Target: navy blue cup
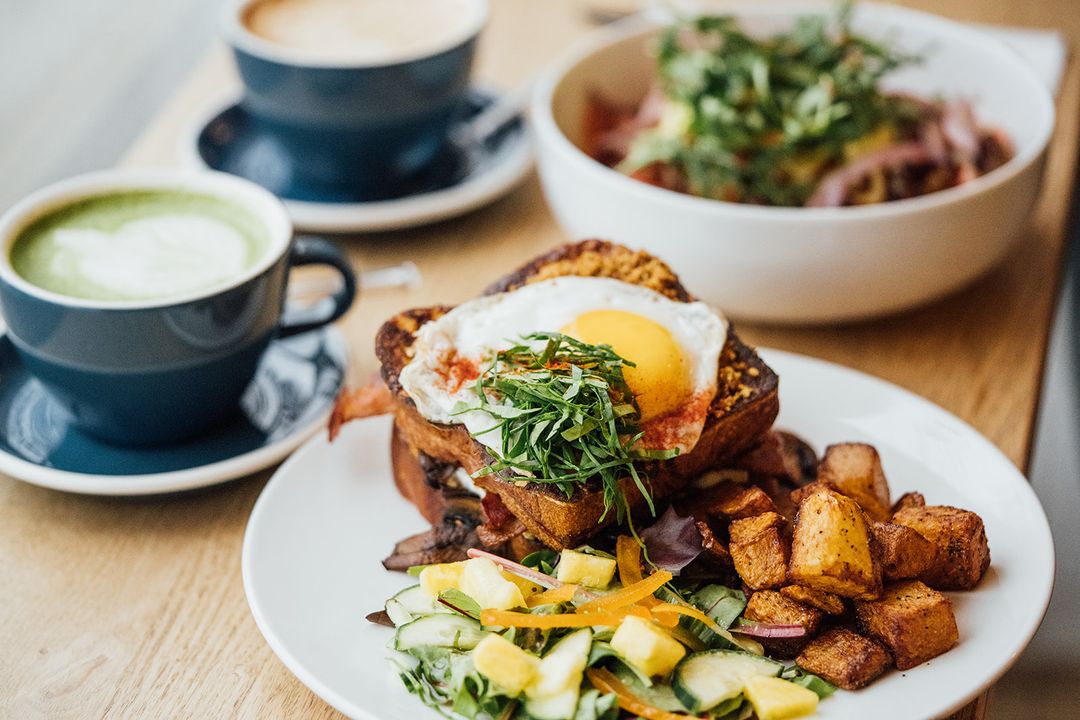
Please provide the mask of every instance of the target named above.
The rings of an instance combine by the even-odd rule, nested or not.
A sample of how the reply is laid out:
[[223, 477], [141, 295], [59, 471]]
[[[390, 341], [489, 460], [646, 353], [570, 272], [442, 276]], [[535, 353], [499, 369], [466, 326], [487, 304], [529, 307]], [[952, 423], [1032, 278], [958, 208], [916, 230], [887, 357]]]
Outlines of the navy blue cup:
[[257, 36], [245, 27], [243, 20], [247, 0], [234, 5], [225, 17], [225, 37], [231, 46], [244, 87], [243, 109], [292, 158], [293, 184], [306, 187], [313, 198], [349, 196], [361, 200], [377, 200], [396, 196], [396, 190], [425, 169], [446, 144], [453, 119], [466, 96], [477, 37], [487, 17], [486, 3], [477, 0], [471, 11], [476, 15], [464, 36], [452, 37], [428, 54], [380, 63], [312, 59], [308, 53], [302, 55]]
[[[329, 240], [292, 237], [292, 226], [281, 202], [251, 182], [220, 173], [153, 173], [109, 171], [72, 178], [31, 195], [0, 218], [0, 307], [7, 325], [7, 335], [27, 368], [69, 413], [78, 429], [109, 442], [126, 445], [160, 445], [199, 435], [237, 412], [239, 399], [254, 376], [259, 360], [272, 339], [320, 327], [340, 317], [350, 307], [356, 292], [356, 278], [347, 259]], [[270, 245], [264, 257], [250, 270], [220, 287], [177, 299], [143, 302], [86, 300], [57, 294], [32, 285], [14, 272], [10, 260], [10, 247], [23, 228], [45, 213], [87, 197], [139, 189], [173, 189], [210, 195], [239, 204], [264, 223]], [[325, 303], [322, 316], [282, 317], [289, 269], [306, 263], [331, 265], [344, 279], [340, 290]]]

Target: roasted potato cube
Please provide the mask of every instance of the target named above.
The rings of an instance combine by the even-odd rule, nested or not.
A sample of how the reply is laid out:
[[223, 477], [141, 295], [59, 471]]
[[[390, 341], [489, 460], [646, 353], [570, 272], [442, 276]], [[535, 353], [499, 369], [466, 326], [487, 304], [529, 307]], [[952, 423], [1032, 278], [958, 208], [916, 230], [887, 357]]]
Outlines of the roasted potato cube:
[[806, 629], [806, 635], [798, 638], [766, 638], [760, 639], [761, 644], [780, 657], [788, 658], [796, 656], [820, 627], [824, 614], [821, 610], [792, 600], [773, 590], [761, 590], [752, 594], [743, 613], [744, 619], [771, 624], [800, 624]]
[[818, 675], [833, 684], [847, 690], [853, 690], [863, 687], [883, 673], [893, 663], [887, 651], [877, 642], [845, 628], [833, 628], [813, 639], [796, 659], [797, 665], [807, 671]]
[[730, 482], [723, 482], [718, 485], [705, 491], [695, 502], [695, 517], [710, 517], [725, 521], [736, 520], [776, 510], [767, 494], [755, 485], [742, 484]]
[[786, 582], [789, 551], [788, 541], [783, 536], [780, 530], [786, 521], [777, 513], [769, 512], [731, 522], [729, 529], [729, 550], [737, 573], [747, 586], [753, 589], [778, 588]]
[[990, 552], [982, 520], [976, 513], [948, 506], [905, 507], [894, 515], [893, 523], [912, 528], [936, 546], [937, 550], [933, 564], [918, 577], [932, 588], [943, 590], [967, 590], [976, 587], [990, 563]]
[[898, 669], [905, 670], [916, 666], [951, 649], [958, 641], [958, 631], [950, 600], [941, 593], [916, 580], [897, 583], [886, 587], [880, 599], [855, 602], [857, 620], [862, 631], [886, 646], [892, 655]]
[[803, 604], [812, 606], [832, 615], [842, 615], [845, 611], [845, 606], [842, 598], [835, 594], [798, 585], [790, 585], [781, 587], [780, 591], [784, 596]]
[[798, 504], [791, 500], [792, 487], [788, 481], [775, 477], [766, 477], [758, 480], [758, 487], [768, 496], [778, 513], [785, 518], [786, 522], [784, 529], [790, 538], [790, 525], [794, 518], [797, 511]]
[[871, 550], [870, 534], [864, 514], [857, 503], [852, 499], [826, 488], [820, 488], [804, 499], [799, 508], [795, 524], [789, 568], [789, 577], [792, 583], [836, 594], [845, 597], [866, 599], [876, 597], [881, 589], [880, 567]]
[[801, 505], [803, 501], [813, 493], [823, 489], [831, 490], [837, 492], [836, 488], [829, 484], [818, 481], [816, 481], [791, 491], [789, 495], [790, 499], [796, 506]]
[[702, 548], [706, 556], [715, 563], [721, 566], [729, 568], [733, 567], [733, 559], [726, 545], [717, 535], [707, 521], [699, 520], [695, 524], [702, 538]]
[[934, 564], [937, 552], [936, 546], [912, 528], [892, 523], [871, 522], [870, 529], [874, 541], [873, 548], [878, 556], [884, 580], [913, 579], [923, 574]]
[[926, 505], [925, 499], [921, 492], [913, 491], [904, 494], [895, 502], [891, 509], [893, 514], [906, 507], [922, 507]]
[[845, 443], [829, 446], [818, 468], [817, 480], [832, 486], [840, 493], [854, 499], [871, 518], [880, 521], [888, 520], [891, 513], [890, 492], [878, 453], [873, 446], [862, 443]]

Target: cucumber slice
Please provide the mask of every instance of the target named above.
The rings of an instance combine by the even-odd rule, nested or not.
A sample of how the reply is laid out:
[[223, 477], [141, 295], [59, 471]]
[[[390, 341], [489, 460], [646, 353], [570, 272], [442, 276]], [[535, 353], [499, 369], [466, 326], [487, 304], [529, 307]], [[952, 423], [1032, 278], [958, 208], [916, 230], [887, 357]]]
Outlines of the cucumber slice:
[[415, 616], [404, 608], [402, 604], [393, 599], [391, 599], [386, 602], [384, 607], [385, 611], [395, 627], [399, 627], [410, 622], [415, 619]]
[[456, 614], [434, 614], [420, 617], [399, 627], [394, 638], [394, 649], [402, 651], [424, 646], [432, 646], [450, 648], [460, 650], [470, 650], [476, 646], [485, 635], [478, 622]]
[[575, 714], [581, 688], [575, 687], [554, 695], [537, 698], [526, 698], [524, 705], [525, 712], [536, 720], [572, 720]]
[[588, 661], [593, 640], [591, 628], [582, 628], [560, 639], [544, 656], [539, 663], [536, 677], [525, 692], [526, 696], [524, 707], [527, 714], [536, 720], [572, 720], [575, 714], [580, 693], [583, 673]]
[[385, 611], [397, 628], [419, 617], [440, 613], [453, 613], [453, 611], [440, 603], [426, 592], [418, 584], [402, 590], [389, 599], [385, 604]]
[[449, 610], [437, 602], [437, 598], [431, 596], [419, 585], [415, 585], [402, 590], [390, 599], [402, 604], [404, 609], [415, 615], [426, 615]]
[[777, 676], [785, 669], [782, 664], [759, 656], [743, 652], [727, 650], [712, 650], [693, 654], [683, 659], [675, 668], [672, 686], [677, 697], [692, 714], [711, 709], [720, 703], [742, 693], [746, 680], [755, 676]]

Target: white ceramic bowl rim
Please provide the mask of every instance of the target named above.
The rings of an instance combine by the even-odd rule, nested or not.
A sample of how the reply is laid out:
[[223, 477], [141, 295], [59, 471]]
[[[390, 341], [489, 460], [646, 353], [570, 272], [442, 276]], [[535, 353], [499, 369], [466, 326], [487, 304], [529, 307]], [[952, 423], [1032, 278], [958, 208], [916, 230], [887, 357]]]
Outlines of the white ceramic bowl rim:
[[[609, 183], [622, 181], [624, 190], [637, 194], [644, 199], [664, 200], [679, 208], [702, 211], [714, 210], [746, 218], [767, 218], [774, 221], [805, 222], [885, 218], [955, 203], [1006, 183], [1040, 158], [1052, 135], [1055, 119], [1054, 103], [1046, 84], [1024, 60], [999, 40], [956, 22], [926, 12], [874, 3], [860, 3], [855, 7], [858, 13], [879, 13], [897, 18], [904, 24], [931, 28], [941, 34], [950, 33], [977, 43], [1025, 76], [1038, 100], [1030, 111], [1038, 114], [1038, 128], [1032, 139], [1012, 158], [999, 168], [958, 186], [913, 198], [852, 207], [773, 207], [723, 201], [680, 193], [633, 180], [591, 158], [566, 137], [555, 120], [552, 109], [554, 95], [564, 78], [586, 59], [614, 44], [656, 32], [662, 25], [653, 20], [637, 16], [589, 34], [570, 47], [541, 77], [532, 100], [532, 118], [537, 134], [545, 137], [557, 152], [589, 173], [601, 176]], [[819, 13], [832, 7], [804, 0], [763, 4], [742, 2], [723, 6], [722, 12], [745, 17]]]
[[407, 63], [438, 55], [454, 48], [477, 36], [486, 24], [489, 16], [489, 0], [471, 0], [472, 22], [459, 32], [449, 36], [442, 42], [420, 52], [388, 56], [385, 60], [321, 60], [268, 41], [251, 32], [243, 23], [242, 16], [247, 7], [259, 0], [231, 0], [225, 7], [221, 22], [221, 33], [226, 42], [248, 54], [270, 62], [298, 67], [336, 69], [356, 69], [385, 67]]
[[[0, 217], [0, 280], [26, 294], [62, 306], [98, 310], [141, 310], [179, 305], [210, 297], [243, 284], [267, 271], [290, 249], [294, 228], [282, 202], [270, 192], [250, 181], [217, 171], [151, 170], [111, 169], [78, 175], [44, 187], [25, 197]], [[270, 244], [259, 261], [242, 274], [211, 286], [187, 294], [146, 300], [128, 300], [116, 301], [87, 299], [59, 294], [34, 285], [16, 273], [10, 262], [11, 245], [23, 229], [48, 213], [84, 199], [112, 193], [140, 190], [175, 190], [224, 199], [242, 205], [265, 227]]]

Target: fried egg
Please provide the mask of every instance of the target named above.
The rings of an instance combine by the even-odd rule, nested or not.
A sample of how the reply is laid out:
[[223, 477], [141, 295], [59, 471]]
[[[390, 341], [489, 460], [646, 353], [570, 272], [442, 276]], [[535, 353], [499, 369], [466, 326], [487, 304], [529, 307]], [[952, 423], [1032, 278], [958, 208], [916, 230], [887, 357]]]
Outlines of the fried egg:
[[698, 441], [717, 388], [718, 366], [729, 324], [716, 310], [701, 302], [677, 302], [649, 289], [614, 279], [570, 276], [538, 282], [509, 292], [479, 298], [462, 304], [419, 329], [412, 345], [413, 357], [400, 373], [399, 382], [426, 420], [444, 424], [464, 424], [479, 442], [498, 450], [502, 439], [494, 428], [497, 421], [484, 411], [455, 412], [463, 405], [476, 405], [476, 380], [498, 352], [520, 343], [522, 337], [537, 331], [559, 332], [591, 345], [608, 344], [634, 367], [624, 367], [624, 377], [639, 406], [643, 449], [690, 451]]

